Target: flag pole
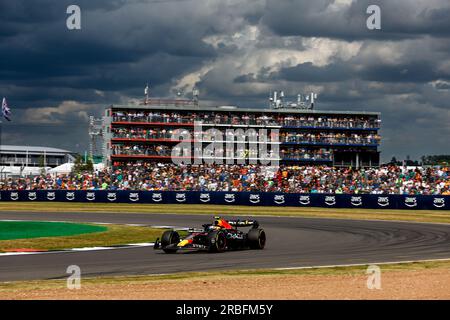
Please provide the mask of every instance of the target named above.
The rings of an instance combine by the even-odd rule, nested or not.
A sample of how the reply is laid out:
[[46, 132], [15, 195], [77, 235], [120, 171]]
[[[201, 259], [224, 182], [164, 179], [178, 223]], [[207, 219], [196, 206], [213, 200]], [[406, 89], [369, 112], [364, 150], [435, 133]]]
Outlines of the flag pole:
[[149, 93], [148, 92], [149, 88], [148, 85], [148, 81], [144, 90], [145, 98], [145, 103], [143, 104], [148, 104]]
[[0, 168], [1, 166], [0, 175], [0, 181], [3, 182], [6, 178], [6, 173], [4, 178], [3, 172], [5, 169], [4, 165], [2, 163], [2, 158], [3, 160], [2, 153], [2, 126], [3, 122], [0, 118]]
[[[1, 117], [0, 119], [0, 166], [2, 165], [1, 162], [2, 163], [1, 159], [2, 151], [1, 153], [2, 149], [2, 126], [3, 122]], [[3, 115], [3, 99], [2, 101], [2, 117]], [[4, 175], [0, 176], [1, 181], [3, 181], [3, 177], [2, 176]]]
[[3, 174], [4, 166], [2, 164], [2, 124], [3, 122], [0, 118], [0, 165], [1, 169], [0, 174], [0, 181], [3, 182]]

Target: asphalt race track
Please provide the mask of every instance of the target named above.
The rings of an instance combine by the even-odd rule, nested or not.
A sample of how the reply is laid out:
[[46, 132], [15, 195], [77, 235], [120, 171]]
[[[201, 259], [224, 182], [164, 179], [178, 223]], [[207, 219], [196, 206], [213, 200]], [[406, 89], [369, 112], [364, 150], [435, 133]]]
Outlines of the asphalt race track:
[[[258, 217], [261, 226], [266, 230], [267, 238], [266, 249], [259, 251], [237, 251], [218, 254], [198, 253], [185, 253], [168, 255], [149, 247], [117, 249], [113, 250], [49, 253], [33, 255], [0, 256], [0, 281], [7, 281], [31, 279], [67, 278], [66, 270], [69, 265], [79, 265], [84, 277], [153, 274], [162, 274], [175, 272], [238, 269], [293, 267], [385, 262], [450, 258], [450, 226], [441, 224], [325, 219], [279, 217]], [[210, 222], [213, 216], [199, 215], [174, 215], [91, 213], [46, 213], [0, 212], [0, 220], [27, 220], [68, 221], [139, 224], [158, 226], [199, 227], [204, 223]]]

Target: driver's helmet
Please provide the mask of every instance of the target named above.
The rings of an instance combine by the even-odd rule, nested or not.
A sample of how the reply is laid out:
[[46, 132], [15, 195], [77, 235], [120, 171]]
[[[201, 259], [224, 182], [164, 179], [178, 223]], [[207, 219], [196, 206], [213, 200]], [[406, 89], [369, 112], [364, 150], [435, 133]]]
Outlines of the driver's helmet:
[[219, 229], [223, 227], [222, 218], [218, 216], [216, 216], [214, 217], [215, 221], [214, 219], [214, 223], [213, 225]]

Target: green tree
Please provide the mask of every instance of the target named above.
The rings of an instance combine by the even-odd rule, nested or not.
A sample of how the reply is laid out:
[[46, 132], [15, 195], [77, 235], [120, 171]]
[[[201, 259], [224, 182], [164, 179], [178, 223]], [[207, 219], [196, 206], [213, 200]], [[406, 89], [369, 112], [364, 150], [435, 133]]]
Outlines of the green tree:
[[398, 161], [395, 156], [393, 156], [389, 163], [395, 165], [399, 162]]
[[93, 162], [91, 158], [88, 158], [85, 163], [84, 161], [84, 157], [80, 155], [77, 155], [74, 162], [74, 166], [72, 168], [72, 173], [77, 174], [88, 171], [88, 172], [92, 172], [94, 169], [94, 167]]
[[92, 172], [94, 169], [93, 162], [91, 158], [88, 158], [86, 163], [84, 165], [84, 171], [87, 171]]
[[77, 155], [74, 162], [74, 166], [72, 168], [72, 173], [77, 174], [78, 174], [84, 171], [84, 166], [83, 157], [81, 155]]
[[39, 155], [38, 162], [38, 166], [40, 169], [40, 174], [42, 175], [46, 173], [45, 164], [44, 158], [42, 154], [40, 157]]
[[443, 165], [445, 166], [449, 164], [450, 162], [450, 155], [429, 155], [427, 156], [423, 156], [423, 163], [427, 165]]

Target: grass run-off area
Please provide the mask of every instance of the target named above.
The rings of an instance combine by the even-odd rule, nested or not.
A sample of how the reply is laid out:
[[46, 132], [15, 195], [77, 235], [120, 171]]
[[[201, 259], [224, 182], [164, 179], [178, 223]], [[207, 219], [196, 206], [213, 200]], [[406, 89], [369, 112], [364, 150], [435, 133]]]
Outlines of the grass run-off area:
[[149, 213], [172, 214], [195, 214], [222, 215], [227, 217], [244, 216], [287, 216], [310, 217], [329, 218], [352, 219], [375, 220], [389, 220], [423, 222], [450, 223], [450, 210], [402, 210], [380, 209], [337, 209], [333, 208], [291, 207], [257, 206], [208, 205], [170, 204], [120, 204], [98, 203], [62, 203], [35, 202], [31, 203], [23, 202], [22, 203], [0, 202], [0, 211], [56, 212], [98, 212], [121, 213]]
[[41, 237], [24, 239], [0, 240], [0, 252], [23, 251], [23, 249], [40, 251], [87, 247], [109, 246], [135, 243], [152, 242], [161, 235], [163, 230], [137, 226], [115, 225], [100, 226], [92, 224], [73, 224], [78, 226], [82, 225], [86, 228], [100, 228], [95, 232], [73, 235]]
[[33, 221], [0, 221], [0, 240], [6, 240], [25, 239], [45, 237], [70, 236], [89, 233], [102, 232], [107, 230], [106, 226], [93, 225], [77, 223], [59, 222]]

